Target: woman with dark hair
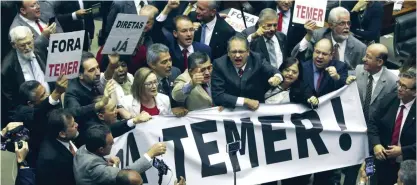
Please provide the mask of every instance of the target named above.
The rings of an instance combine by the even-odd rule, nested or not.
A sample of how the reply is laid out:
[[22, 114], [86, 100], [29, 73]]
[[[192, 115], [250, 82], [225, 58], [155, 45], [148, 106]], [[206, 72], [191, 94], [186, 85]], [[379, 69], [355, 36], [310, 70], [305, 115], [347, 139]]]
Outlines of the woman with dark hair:
[[275, 88], [268, 91], [265, 95], [265, 104], [280, 104], [292, 102], [293, 103], [300, 103], [307, 104], [307, 100], [309, 97], [305, 94], [304, 85], [302, 81], [303, 77], [302, 76], [302, 67], [300, 62], [295, 58], [289, 57], [282, 64], [279, 69], [283, 77], [283, 81], [280, 85]]

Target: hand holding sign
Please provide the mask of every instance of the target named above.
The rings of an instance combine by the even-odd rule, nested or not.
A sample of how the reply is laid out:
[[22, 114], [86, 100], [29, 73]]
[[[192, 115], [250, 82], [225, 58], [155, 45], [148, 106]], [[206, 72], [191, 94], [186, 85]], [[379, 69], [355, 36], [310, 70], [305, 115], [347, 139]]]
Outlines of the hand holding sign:
[[166, 6], [167, 7], [171, 9], [175, 9], [178, 8], [179, 4], [179, 0], [168, 0], [168, 2]]
[[337, 72], [336, 68], [333, 66], [329, 66], [331, 67], [327, 67], [325, 70], [328, 72], [332, 79], [337, 80], [341, 79], [340, 78], [340, 76]]
[[65, 92], [67, 87], [68, 87], [68, 80], [65, 75], [61, 74], [58, 78], [58, 80], [56, 82], [55, 91], [56, 91], [60, 94], [64, 93]]
[[158, 142], [160, 143], [155, 144], [149, 149], [147, 153], [149, 157], [153, 159], [155, 157], [160, 155], [165, 154], [166, 150], [166, 144], [162, 142]]
[[57, 33], [56, 32], [56, 24], [55, 22], [50, 25], [48, 25], [48, 27], [43, 29], [42, 35], [43, 35], [47, 38], [49, 38], [51, 34]]
[[148, 112], [144, 111], [142, 111], [139, 115], [134, 118], [133, 117], [133, 122], [136, 124], [146, 122], [150, 120], [151, 118], [152, 120], [152, 117]]
[[77, 10], [75, 13], [78, 18], [82, 18], [84, 15], [88, 14], [88, 11], [84, 9], [79, 9], [81, 10]]
[[185, 181], [184, 177], [180, 176], [180, 180], [178, 183], [177, 180], [174, 182], [174, 185], [186, 185], [186, 181]]
[[113, 65], [111, 66], [117, 65], [120, 59], [120, 55], [116, 53], [112, 53], [114, 54], [109, 54], [108, 57], [109, 61], [109, 65]]
[[246, 105], [249, 109], [253, 110], [257, 110], [259, 107], [259, 102], [258, 100], [254, 100], [247, 98], [245, 98], [244, 101], [244, 105]]

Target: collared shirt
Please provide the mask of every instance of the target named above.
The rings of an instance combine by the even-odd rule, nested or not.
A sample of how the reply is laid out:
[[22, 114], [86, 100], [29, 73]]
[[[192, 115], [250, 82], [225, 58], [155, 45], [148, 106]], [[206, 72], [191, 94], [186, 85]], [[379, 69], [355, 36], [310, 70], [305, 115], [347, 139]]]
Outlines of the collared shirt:
[[[286, 35], [287, 35], [290, 24], [291, 15], [291, 11], [289, 10], [285, 12], [284, 11], [283, 16], [282, 28], [281, 32], [285, 34]], [[277, 10], [277, 14], [279, 14], [281, 12], [277, 7], [276, 12]]]
[[216, 15], [213, 20], [207, 23], [206, 24], [207, 28], [206, 26], [205, 32], [206, 31], [204, 40], [204, 44], [208, 45], [209, 46], [211, 38], [212, 38], [213, 31], [217, 20], [217, 19]]
[[[276, 61], [270, 61], [271, 63], [276, 62], [276, 68], [280, 69], [278, 68], [282, 65], [283, 61], [283, 58], [281, 50], [278, 39], [277, 38], [275, 34], [271, 39], [273, 41], [274, 45], [275, 54], [276, 58]], [[263, 38], [265, 42], [265, 43], [269, 42], [269, 39], [268, 39], [264, 37]], [[269, 44], [266, 44], [266, 45], [268, 49], [269, 45]], [[274, 64], [273, 66], [275, 66]]]
[[314, 63], [313, 63], [312, 67], [313, 66], [314, 75], [313, 73], [314, 77], [314, 88], [317, 89], [317, 81], [319, 77], [321, 72], [324, 72], [324, 70], [321, 70], [316, 67]]
[[[401, 123], [400, 134], [399, 132], [399, 137], [401, 137], [402, 130], [405, 122], [407, 118], [411, 108], [413, 104], [416, 100], [415, 97], [413, 100], [405, 104], [404, 104], [401, 99], [400, 104], [397, 111], [396, 118], [397, 118], [399, 113], [401, 109], [401, 106], [404, 105], [405, 107], [403, 111], [403, 115]], [[397, 163], [402, 161], [402, 155], [401, 155], [396, 158]], [[401, 143], [399, 138], [398, 141], [398, 146], [401, 147]]]
[[56, 140], [58, 141], [65, 146], [68, 150], [69, 152], [70, 150], [70, 144], [71, 144], [75, 152], [77, 152], [78, 149], [77, 148], [71, 141], [67, 142], [64, 142], [58, 139]]
[[[78, 1], [80, 8], [80, 9], [84, 9], [84, 7], [83, 0], [78, 0]], [[77, 15], [76, 17], [76, 12], [73, 12], [72, 15], [73, 20], [78, 20]]]
[[[372, 94], [373, 94], [378, 81], [381, 76], [383, 70], [384, 70], [383, 67], [380, 71], [372, 75], [373, 79], [372, 90]], [[368, 82], [369, 84], [369, 79]]]
[[[187, 48], [186, 48], [188, 52], [187, 53], [187, 57], [191, 55], [193, 52], [194, 54], [194, 49], [192, 44]], [[184, 48], [180, 45], [178, 44], [180, 48], [181, 53], [182, 52]]]
[[139, 14], [142, 7], [140, 6], [140, 2], [141, 2], [145, 3], [142, 5], [148, 5], [148, 1], [146, 0], [134, 0], [134, 2], [137, 12], [137, 14]]
[[[46, 92], [49, 93], [51, 92], [48, 84], [45, 80], [44, 77], [44, 73], [39, 64], [33, 52], [31, 54], [31, 60], [24, 58], [21, 55], [18, 51], [16, 51], [17, 53], [19, 63], [21, 67], [22, 71], [25, 81], [36, 80], [44, 86]], [[40, 74], [33, 74], [37, 72]], [[36, 76], [39, 76], [37, 79]]]
[[339, 46], [338, 50], [339, 54], [339, 60], [343, 62], [344, 62], [344, 55], [346, 47], [347, 40], [345, 40], [340, 43], [338, 43], [334, 40], [333, 33], [331, 33], [331, 37], [333, 45], [333, 46], [337, 43]]
[[[32, 20], [30, 20], [26, 18], [20, 14], [19, 13], [20, 18], [21, 18], [35, 30], [38, 34], [39, 36], [41, 33], [41, 31], [38, 26], [36, 22]], [[39, 24], [44, 28], [48, 27], [46, 26], [48, 25], [39, 19]]]

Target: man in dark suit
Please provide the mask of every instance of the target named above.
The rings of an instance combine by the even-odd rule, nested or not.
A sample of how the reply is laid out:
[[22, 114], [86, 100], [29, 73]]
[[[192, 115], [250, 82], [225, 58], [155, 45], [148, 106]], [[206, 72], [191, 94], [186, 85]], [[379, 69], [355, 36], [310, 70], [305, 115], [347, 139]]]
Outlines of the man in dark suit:
[[68, 80], [63, 76], [61, 76], [56, 83], [56, 87], [54, 91], [50, 95], [46, 93], [45, 89], [38, 81], [32, 80], [24, 82], [20, 87], [19, 91], [19, 95], [20, 105], [17, 107], [15, 115], [13, 117], [13, 121], [19, 122], [23, 122], [25, 127], [30, 131], [29, 134], [30, 139], [29, 146], [30, 150], [27, 162], [28, 162], [29, 166], [34, 167], [36, 166], [36, 160], [38, 156], [39, 147], [45, 135], [46, 128], [45, 124], [47, 123], [47, 116], [50, 111], [57, 108], [60, 108], [60, 98], [62, 93], [64, 93], [68, 84]]
[[245, 30], [252, 29], [254, 30], [257, 29], [254, 33], [250, 34], [247, 38], [250, 43], [250, 47], [252, 51], [257, 52], [263, 55], [270, 64], [274, 67], [279, 69], [281, 65], [286, 58], [287, 54], [287, 45], [286, 47], [287, 40], [286, 36], [281, 32], [277, 31], [276, 27], [276, 23], [278, 20], [277, 14], [275, 10], [269, 8], [265, 8], [267, 9], [262, 10], [259, 16], [259, 20], [258, 21], [257, 26], [250, 27]]
[[[175, 29], [174, 18], [177, 16], [181, 15], [188, 16], [191, 12], [195, 11], [196, 7], [196, 1], [189, 1], [185, 0], [187, 1], [180, 1], [178, 2], [178, 6], [170, 11], [169, 14], [166, 15], [166, 20], [163, 27], [169, 32], [171, 32]], [[171, 0], [169, 1], [157, 1], [153, 2], [155, 7], [156, 7], [160, 10], [164, 11], [169, 3], [174, 2], [175, 2], [175, 0]]]
[[416, 90], [416, 74], [415, 69], [410, 69], [400, 75], [400, 79], [397, 83], [398, 87], [398, 93], [391, 93], [386, 95], [377, 107], [377, 109], [371, 118], [368, 124], [368, 135], [373, 152], [376, 158], [376, 165], [378, 185], [383, 185], [394, 184], [396, 181], [400, 162], [409, 159], [416, 160]]
[[211, 57], [211, 48], [204, 44], [198, 42], [194, 42], [194, 30], [193, 25], [190, 19], [187, 16], [182, 15], [175, 17], [174, 22], [175, 27], [172, 34], [170, 33], [165, 34], [166, 37], [169, 43], [168, 47], [170, 48], [170, 54], [172, 58], [173, 65], [178, 68], [183, 72], [188, 68], [188, 56], [195, 52], [200, 52], [205, 53]]
[[[64, 107], [70, 111], [75, 118], [80, 124], [80, 131], [84, 131], [86, 128], [85, 123], [92, 119], [97, 119], [96, 112], [102, 108], [108, 103], [110, 96], [114, 90], [114, 81], [112, 80], [105, 84], [100, 83], [100, 72], [98, 64], [93, 54], [84, 51], [81, 57], [81, 61], [79, 77], [74, 79], [70, 80], [64, 99]], [[101, 101], [97, 103], [93, 103], [94, 98], [100, 95], [104, 95]]]
[[235, 30], [222, 18], [217, 15], [218, 10], [219, 10], [217, 1], [197, 1], [197, 5], [196, 16], [197, 20], [201, 21], [201, 25], [195, 33], [195, 41], [208, 45], [211, 49], [212, 53], [212, 58], [216, 59], [226, 54], [227, 50], [227, 45], [225, 41], [230, 39], [235, 34]]
[[74, 185], [75, 183], [73, 168], [73, 158], [77, 149], [71, 141], [78, 136], [78, 125], [70, 113], [62, 108], [51, 112], [48, 123], [47, 135], [41, 145], [37, 165], [36, 178], [37, 184], [48, 185], [55, 185], [59, 184], [66, 185]]
[[26, 81], [33, 80], [39, 81], [44, 87], [49, 94], [54, 88], [54, 83], [46, 83], [44, 76], [45, 68], [47, 57], [47, 42], [34, 43], [33, 35], [29, 27], [23, 26], [17, 26], [11, 30], [10, 34], [13, 48], [4, 59], [1, 66], [2, 83], [2, 108], [9, 110], [9, 115], [2, 115], [2, 117], [7, 116], [12, 116], [15, 109], [19, 102], [18, 92], [21, 84]]
[[250, 51], [247, 39], [240, 36], [233, 36], [228, 42], [228, 55], [224, 55], [223, 57], [214, 60], [211, 85], [212, 85], [212, 97], [215, 104], [219, 106], [230, 108], [234, 108], [237, 106], [246, 106], [252, 110], [256, 110], [259, 106], [259, 103], [265, 102], [264, 95], [272, 86], [277, 86], [282, 80], [282, 76], [278, 73], [278, 69], [273, 67], [263, 59], [261, 55]]
[[90, 1], [56, 1], [55, 4], [55, 8], [54, 8], [57, 18], [62, 25], [63, 31], [66, 32], [71, 32], [76, 31], [85, 30], [84, 42], [83, 49], [84, 51], [88, 51], [90, 47], [91, 41], [94, 37], [94, 22], [92, 14], [92, 11], [88, 11], [87, 9], [91, 8], [92, 2]]
[[307, 85], [306, 90], [313, 96], [319, 97], [323, 95], [327, 94], [340, 88], [344, 86], [348, 75], [348, 66], [344, 63], [336, 60], [332, 60], [332, 51], [333, 53], [331, 42], [329, 39], [322, 39], [315, 44], [312, 60], [307, 61], [302, 64], [303, 68], [303, 75], [304, 81]]
[[172, 91], [174, 84], [175, 79], [181, 74], [180, 70], [177, 68], [172, 66], [172, 60], [169, 52], [169, 48], [162, 44], [153, 44], [148, 48], [147, 53], [147, 64], [153, 71], [157, 77], [159, 83], [158, 88], [159, 93], [165, 94], [170, 97], [170, 100], [173, 114], [177, 116], [183, 116], [187, 114], [188, 110], [183, 107], [177, 102], [172, 98]]

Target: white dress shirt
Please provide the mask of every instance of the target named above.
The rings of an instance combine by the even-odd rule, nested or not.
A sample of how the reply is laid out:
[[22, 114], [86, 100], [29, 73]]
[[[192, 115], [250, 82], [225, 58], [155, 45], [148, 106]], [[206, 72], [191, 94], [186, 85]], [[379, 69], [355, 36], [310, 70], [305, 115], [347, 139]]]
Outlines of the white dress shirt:
[[143, 5], [148, 5], [148, 4], [147, 0], [135, 0], [134, 1], [135, 6], [136, 8], [138, 16], [142, 7], [141, 8], [140, 3], [141, 1], [145, 4]]
[[213, 20], [207, 23], [206, 24], [205, 34], [204, 43], [205, 44], [208, 46], [209, 46], [211, 38], [212, 38], [213, 31], [217, 20], [217, 19], [216, 15]]
[[344, 42], [338, 43], [335, 41], [333, 36], [331, 32], [331, 37], [333, 45], [333, 46], [337, 43], [339, 46], [338, 50], [339, 54], [339, 60], [343, 62], [344, 62], [344, 55], [346, 47], [346, 44], [347, 40], [342, 41]]
[[37, 81], [44, 86], [45, 90], [48, 94], [51, 92], [48, 84], [45, 80], [44, 73], [39, 65], [39, 64], [33, 52], [30, 61], [24, 58], [17, 51], [18, 60], [21, 67], [22, 71], [25, 81], [35, 80]]
[[[80, 9], [84, 9], [83, 0], [78, 0], [79, 5]], [[78, 20], [77, 15], [76, 17], [76, 12], [73, 12], [72, 15], [73, 20]]]
[[[380, 71], [372, 75], [373, 79], [372, 90], [372, 94], [373, 94], [378, 81], [380, 78], [383, 70], [384, 70], [383, 67]], [[368, 82], [369, 84], [369, 79]]]
[[[400, 134], [399, 132], [398, 146], [401, 147], [401, 143], [400, 140], [403, 127], [405, 122], [407, 118], [411, 108], [413, 104], [416, 100], [415, 97], [414, 99], [406, 104], [404, 104], [401, 100], [397, 111], [396, 118], [397, 118], [399, 113], [401, 109], [401, 106], [404, 105], [405, 107], [403, 111], [403, 115], [401, 123]], [[402, 155], [401, 155], [396, 158], [397, 163], [402, 161]]]
[[[291, 11], [289, 10], [285, 12], [284, 11], [283, 16], [282, 28], [281, 32], [285, 34], [286, 36], [290, 25], [291, 13]], [[277, 10], [277, 15], [281, 12], [277, 7], [276, 12]], [[279, 19], [279, 16], [278, 17]]]
[[[19, 13], [20, 18], [21, 18], [35, 30], [38, 34], [39, 36], [41, 33], [41, 31], [38, 26], [36, 22], [28, 19], [24, 17], [20, 14]], [[42, 27], [43, 29], [47, 28], [47, 24], [42, 21], [39, 18], [39, 23]]]
[[[282, 64], [283, 62], [283, 58], [281, 50], [278, 39], [277, 38], [275, 34], [271, 39], [273, 41], [274, 45], [275, 55], [276, 57], [276, 61], [270, 61], [272, 66], [273, 66], [279, 69], [279, 68]], [[268, 39], [264, 37], [263, 38], [266, 44], [268, 51], [269, 49], [269, 44], [267, 44], [267, 43], [269, 39]], [[275, 62], [275, 65], [271, 63]]]
[[[194, 54], [194, 49], [192, 44], [187, 48], [186, 48], [188, 52], [187, 53], [187, 57], [191, 55], [193, 52]], [[184, 48], [180, 45], [178, 44], [180, 48], [181, 54], [182, 56], [182, 52]]]
[[70, 144], [71, 144], [75, 152], [77, 152], [78, 149], [77, 148], [71, 141], [67, 142], [63, 142], [63, 141], [57, 139], [57, 141], [58, 141], [65, 146], [68, 150], [69, 152], [70, 150], [70, 146], [69, 148]]

